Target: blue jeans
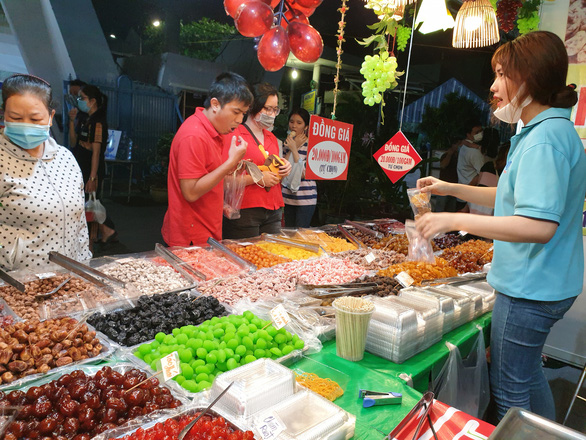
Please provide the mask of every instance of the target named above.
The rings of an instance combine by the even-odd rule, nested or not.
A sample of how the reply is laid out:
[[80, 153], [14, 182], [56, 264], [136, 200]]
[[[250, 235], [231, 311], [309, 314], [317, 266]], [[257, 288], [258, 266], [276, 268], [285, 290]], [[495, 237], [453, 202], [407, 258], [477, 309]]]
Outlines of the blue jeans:
[[285, 222], [285, 227], [298, 227], [309, 228], [311, 223], [312, 218], [316, 208], [316, 205], [301, 205], [301, 206], [285, 204], [284, 210]]
[[496, 403], [498, 420], [502, 419], [510, 407], [519, 407], [555, 421], [555, 407], [551, 391], [542, 369], [541, 358], [543, 347], [552, 326], [562, 317], [575, 301], [575, 297], [559, 301], [535, 301], [510, 297], [498, 292], [492, 316], [491, 343], [491, 366], [490, 371], [491, 391]]

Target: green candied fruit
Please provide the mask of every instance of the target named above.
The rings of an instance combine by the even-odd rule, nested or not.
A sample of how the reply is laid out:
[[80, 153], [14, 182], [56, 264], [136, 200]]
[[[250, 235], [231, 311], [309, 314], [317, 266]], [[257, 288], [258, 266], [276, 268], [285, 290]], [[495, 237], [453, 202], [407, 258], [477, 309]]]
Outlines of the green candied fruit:
[[196, 354], [198, 358], [203, 359], [205, 360], [208, 353], [206, 349], [202, 347], [201, 347], [196, 350]]
[[199, 348], [203, 346], [203, 341], [199, 339], [197, 339], [191, 338], [193, 339], [189, 339], [186, 344], [186, 347], [195, 349]]
[[226, 331], [226, 332], [222, 338], [222, 341], [228, 343], [232, 340], [235, 340], [236, 335], [235, 331]]
[[150, 354], [148, 354], [144, 356], [143, 359], [145, 363], [150, 364], [154, 359], [152, 355]]
[[235, 354], [236, 354], [241, 356], [245, 354], [247, 349], [246, 348], [244, 345], [238, 345], [235, 350]]
[[188, 341], [188, 337], [186, 334], [180, 333], [176, 338], [178, 344], [185, 345]]
[[266, 330], [269, 335], [274, 338], [277, 334], [278, 332], [274, 326], [272, 325], [270, 325]]
[[262, 322], [259, 318], [255, 317], [251, 322], [251, 324], [254, 324], [257, 328], [261, 328], [263, 326]]
[[228, 370], [232, 370], [238, 367], [239, 365], [237, 361], [233, 358], [229, 358], [226, 363]]
[[181, 332], [179, 328], [174, 328], [172, 331], [173, 336], [176, 336], [180, 334]]
[[275, 347], [273, 348], [271, 348], [270, 351], [272, 354], [273, 355], [277, 357], [281, 357], [283, 355], [282, 352], [279, 348]]
[[216, 366], [216, 370], [219, 370], [220, 372], [224, 372], [228, 370], [227, 363], [225, 362], [221, 363], [217, 363]]
[[172, 352], [171, 348], [169, 346], [163, 345], [159, 348], [159, 351], [163, 356], [168, 354]]
[[251, 323], [248, 325], [250, 333], [253, 333], [257, 331], [258, 329], [258, 327], [254, 324]]
[[281, 344], [286, 342], [287, 339], [285, 335], [281, 334], [277, 334], [274, 338], [274, 339], [277, 344]]
[[211, 387], [213, 385], [208, 381], [203, 381], [199, 383], [197, 387], [198, 391], [198, 392], [202, 391]]
[[242, 316], [250, 322], [257, 317], [250, 311], [245, 311]]
[[172, 335], [166, 335], [163, 340], [163, 344], [168, 345], [172, 345], [176, 344], [176, 338]]
[[217, 362], [222, 363], [226, 361], [227, 355], [226, 351], [222, 349], [221, 349], [217, 351], [216, 355], [217, 359]]
[[221, 339], [224, 334], [224, 330], [222, 328], [218, 328], [213, 331], [213, 336], [216, 338]]
[[181, 385], [186, 381], [186, 377], [183, 376], [183, 375], [179, 375], [173, 378], [179, 385]]
[[144, 358], [144, 354], [143, 356], [137, 349], [133, 354], [134, 354], [134, 356], [140, 359], [143, 359]]
[[201, 359], [195, 359], [190, 363], [193, 368], [197, 368], [200, 366], [204, 366], [206, 365], [205, 360]]
[[178, 353], [180, 358], [181, 362], [187, 363], [190, 362], [193, 357], [191, 350], [187, 349], [179, 349]]
[[213, 317], [212, 319], [211, 317], [210, 323], [214, 325], [215, 327], [215, 325], [220, 323], [220, 318], [218, 317]]
[[158, 332], [155, 336], [155, 340], [159, 342], [160, 343], [162, 343], [166, 335], [164, 332]]
[[206, 357], [206, 359], [207, 363], [214, 364], [217, 362], [217, 355], [214, 353], [208, 353]]
[[299, 339], [294, 344], [294, 348], [297, 349], [303, 349], [305, 344], [303, 340]]
[[265, 350], [261, 349], [255, 349], [254, 351], [254, 355], [257, 359], [266, 357], [266, 353]]
[[203, 343], [203, 347], [205, 350], [209, 352], [215, 349], [215, 346], [213, 341], [211, 340], [205, 340]]
[[193, 368], [188, 364], [182, 363], [181, 366], [182, 375], [187, 379], [192, 379], [194, 372]]
[[259, 340], [262, 339], [267, 340], [267, 341], [272, 339], [272, 338], [269, 334], [267, 330], [263, 329], [262, 329], [258, 331], [259, 335]]
[[150, 366], [153, 371], [157, 371], [158, 367], [158, 359], [153, 360], [150, 364]]
[[206, 367], [208, 371], [208, 374], [213, 373], [214, 370], [216, 369], [215, 364], [208, 363], [207, 365], [206, 363]]
[[196, 374], [205, 373], [209, 373], [209, 370], [205, 364], [203, 365], [199, 365], [201, 366], [196, 367], [195, 372]]
[[208, 375], [207, 373], [200, 373], [199, 375], [198, 373], [195, 379], [196, 382], [199, 383], [203, 381], [207, 381], [209, 376]]
[[138, 350], [143, 356], [149, 354], [152, 350], [151, 344], [143, 344], [139, 346]]
[[247, 336], [250, 332], [248, 325], [243, 324], [238, 328], [237, 335], [241, 337], [243, 337]]
[[[213, 384], [213, 382], [215, 379], [216, 375], [212, 374], [209, 374], [208, 377], [208, 382], [211, 384]], [[217, 372], [219, 373], [223, 372], [221, 371]]]
[[237, 339], [231, 339], [227, 341], [227, 348], [234, 350], [238, 347], [239, 344]]
[[243, 345], [248, 349], [252, 349], [254, 345], [253, 340], [248, 336], [246, 336], [242, 338], [242, 345]]
[[258, 339], [258, 341], [256, 343], [256, 348], [259, 349], [265, 349], [267, 346], [267, 341], [264, 339]]
[[281, 350], [283, 355], [286, 355], [290, 353], [294, 350], [294, 347], [290, 345], [287, 345]]
[[153, 350], [157, 350], [160, 346], [161, 345], [158, 341], [154, 340], [154, 341], [150, 343], [151, 347]]
[[202, 341], [206, 339], [206, 333], [200, 330], [200, 331], [197, 332], [197, 336], [196, 337], [201, 340], [202, 340]]
[[198, 387], [197, 383], [193, 380], [186, 380], [180, 385], [188, 391], [191, 392], [198, 392]]
[[255, 356], [251, 355], [247, 355], [244, 360], [244, 363], [248, 364], [249, 363], [254, 362], [257, 358]]
[[230, 349], [231, 348], [227, 348], [224, 350], [226, 354], [227, 359], [228, 358], [229, 358], [233, 357], [235, 353], [234, 350]]

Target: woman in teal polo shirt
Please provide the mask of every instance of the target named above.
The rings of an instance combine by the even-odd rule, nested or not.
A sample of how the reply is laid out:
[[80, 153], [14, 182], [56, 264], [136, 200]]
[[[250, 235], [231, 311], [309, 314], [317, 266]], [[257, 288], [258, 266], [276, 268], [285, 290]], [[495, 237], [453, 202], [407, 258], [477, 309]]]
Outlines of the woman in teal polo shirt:
[[494, 217], [453, 213], [432, 213], [422, 216], [417, 222], [417, 228], [427, 239], [441, 232], [459, 230], [494, 239], [494, 256], [488, 280], [498, 293], [493, 313], [491, 337], [491, 388], [500, 421], [510, 407], [517, 406], [555, 420], [555, 408], [552, 395], [541, 367], [541, 353], [552, 325], [566, 313], [582, 290], [584, 263], [582, 240], [582, 211], [586, 189], [586, 157], [582, 143], [570, 120], [571, 108], [578, 101], [574, 86], [565, 86], [569, 59], [563, 43], [553, 32], [535, 31], [501, 46], [493, 55], [492, 64], [496, 77], [491, 89], [496, 105], [495, 116], [508, 123], [523, 122], [524, 126], [520, 133], [512, 138], [506, 166], [500, 177], [497, 188], [474, 187], [448, 183], [429, 177], [419, 180], [418, 185], [424, 192], [440, 195], [449, 195], [477, 204], [494, 207]]

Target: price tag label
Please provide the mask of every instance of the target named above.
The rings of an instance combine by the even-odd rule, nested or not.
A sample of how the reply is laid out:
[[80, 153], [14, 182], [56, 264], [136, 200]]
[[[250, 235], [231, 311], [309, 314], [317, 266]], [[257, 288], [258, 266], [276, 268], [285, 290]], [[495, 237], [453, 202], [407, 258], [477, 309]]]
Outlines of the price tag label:
[[279, 305], [272, 309], [270, 312], [271, 319], [274, 327], [278, 330], [286, 326], [290, 319], [289, 315], [285, 308], [281, 303]]
[[275, 412], [270, 415], [257, 424], [258, 431], [260, 432], [262, 440], [268, 440], [277, 438], [281, 432], [282, 432], [287, 428]]
[[126, 257], [128, 258], [123, 258], [116, 261], [119, 264], [125, 264], [133, 261], [135, 259], [131, 257]]
[[56, 276], [56, 273], [48, 272], [44, 273], [35, 274], [38, 279], [45, 279], [50, 278]]
[[467, 235], [469, 233], [465, 231], [459, 231], [459, 235], [463, 237]]
[[240, 242], [236, 244], [239, 244], [237, 245], [244, 246], [250, 246], [254, 244], [251, 242]]
[[367, 263], [369, 264], [376, 260], [376, 256], [371, 252], [364, 257]]
[[407, 287], [411, 286], [414, 282], [414, 280], [407, 272], [403, 271], [395, 276], [395, 278], [403, 287]]
[[175, 351], [164, 357], [160, 360], [163, 373], [164, 380], [165, 382], [180, 374], [181, 372], [180, 364], [180, 360], [177, 352]]

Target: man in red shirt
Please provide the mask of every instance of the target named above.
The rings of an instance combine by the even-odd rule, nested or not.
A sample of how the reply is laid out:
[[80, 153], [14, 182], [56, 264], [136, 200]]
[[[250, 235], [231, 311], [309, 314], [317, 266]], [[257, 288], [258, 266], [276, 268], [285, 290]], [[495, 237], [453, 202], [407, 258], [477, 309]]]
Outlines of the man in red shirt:
[[168, 175], [168, 193], [169, 201], [162, 228], [162, 234], [166, 243], [171, 246], [184, 246], [204, 244], [210, 236], [220, 241], [222, 233], [223, 193], [223, 178], [233, 171], [246, 152], [247, 144], [241, 137], [232, 136], [227, 160], [222, 159], [223, 135], [233, 132], [239, 125], [253, 100], [253, 96], [245, 79], [235, 73], [223, 73], [217, 77], [211, 87], [203, 108], [197, 108], [195, 114], [186, 119], [174, 137], [171, 148]]

